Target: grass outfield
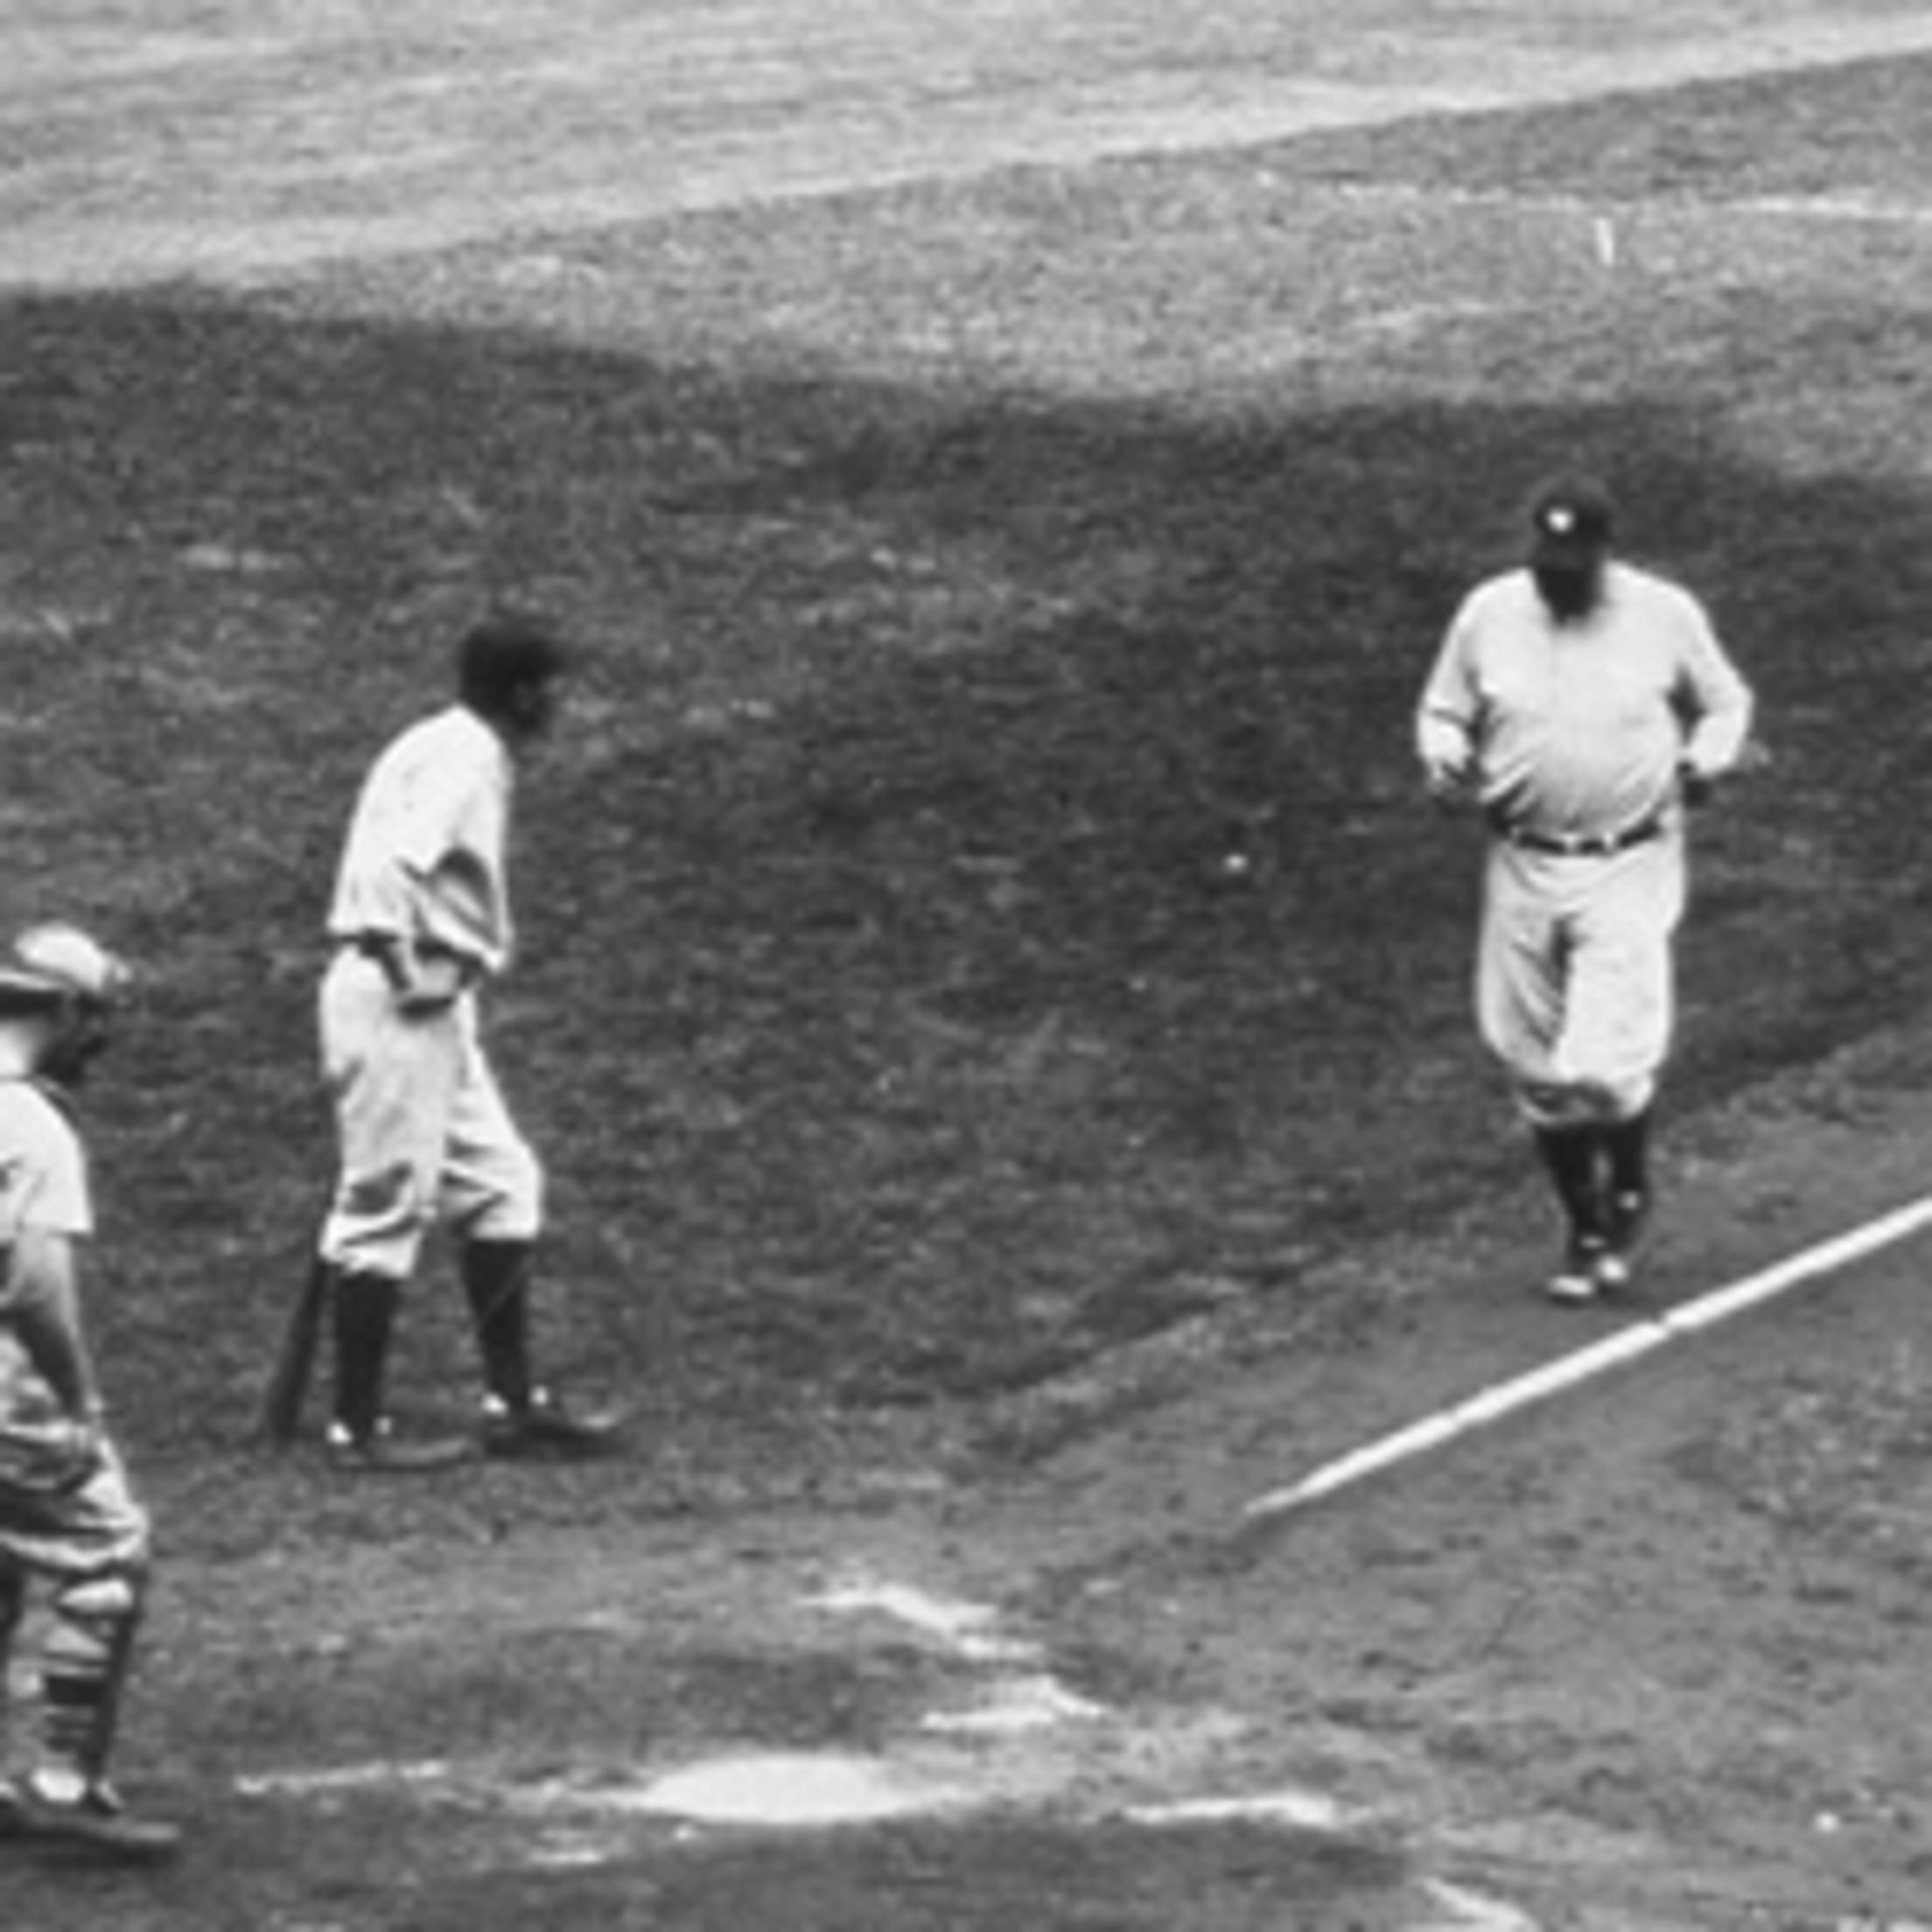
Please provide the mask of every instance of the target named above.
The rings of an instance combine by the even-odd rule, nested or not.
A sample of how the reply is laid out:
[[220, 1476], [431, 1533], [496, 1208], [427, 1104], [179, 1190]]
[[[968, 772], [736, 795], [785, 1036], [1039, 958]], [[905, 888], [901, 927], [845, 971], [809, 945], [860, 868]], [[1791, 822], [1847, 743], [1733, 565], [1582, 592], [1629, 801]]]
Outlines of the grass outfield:
[[[327, 1171], [310, 1024], [323, 901], [352, 790], [383, 737], [444, 694], [446, 644], [485, 595], [554, 610], [594, 654], [575, 719], [526, 788], [518, 878], [527, 956], [497, 1008], [500, 1067], [556, 1176], [554, 1367], [651, 1390], [648, 1433], [794, 1471], [872, 1413], [1016, 1389], [1230, 1300], [1292, 1325], [1332, 1258], [1371, 1228], [1429, 1226], [1519, 1180], [1522, 1158], [1466, 1012], [1476, 849], [1418, 802], [1408, 711], [1453, 598], [1513, 547], [1512, 506], [1551, 462], [1580, 454], [1628, 500], [1630, 548], [1703, 591], [1760, 696], [1774, 765], [1701, 824], [1677, 1116], [1924, 1007], [1925, 455], [1932, 61], [1908, 60], [1068, 175], [1032, 172], [308, 276], [248, 302], [179, 292], [10, 301], [0, 328], [8, 920], [74, 913], [148, 964], [145, 1007], [93, 1107], [107, 1218], [96, 1326], [130, 1441], [163, 1478], [241, 1440]], [[458, 1404], [467, 1353], [448, 1293], [423, 1294], [396, 1370], [406, 1402]], [[174, 1541], [257, 1532], [183, 1518]]]

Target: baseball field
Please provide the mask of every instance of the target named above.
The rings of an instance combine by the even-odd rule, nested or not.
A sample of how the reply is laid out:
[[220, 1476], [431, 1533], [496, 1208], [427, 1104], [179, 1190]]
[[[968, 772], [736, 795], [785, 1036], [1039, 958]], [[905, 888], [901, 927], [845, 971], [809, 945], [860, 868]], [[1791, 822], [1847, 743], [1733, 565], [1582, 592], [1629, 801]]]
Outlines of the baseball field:
[[[168, 1872], [119, 1876], [0, 1852], [6, 1932], [1899, 1932], [1932, 1923], [1932, 1248], [1914, 1236], [1297, 1516], [1254, 1523], [1252, 1500], [1388, 1432], [1869, 1223], [1932, 1190], [1932, 768], [1923, 694], [1932, 666], [1932, 5], [1740, 0], [1670, 7], [1298, 0], [18, 0], [0, 11], [0, 921], [76, 917], [138, 962], [136, 1009], [84, 1104], [103, 1224], [87, 1288], [116, 1423], [157, 1515], [160, 1576], [119, 1768], [129, 1791], [190, 1831]], [[384, 738], [444, 697], [455, 632], [503, 600], [546, 611], [585, 648], [564, 723], [522, 788], [514, 875], [523, 954], [490, 1011], [497, 1065], [551, 1172], [543, 1367], [636, 1410], [614, 1462], [355, 1483], [250, 1437], [332, 1159], [312, 1042], [322, 913], [353, 789]], [[1579, 1314], [1537, 1297], [1558, 1232], [1468, 1014], [1478, 845], [1419, 795], [1409, 712], [1454, 599], [1513, 551], [1525, 491], [1572, 461], [1617, 489], [1630, 552], [1696, 586], [1759, 695], [1768, 762], [1698, 817], [1656, 1233], [1636, 1300]], [[392, 1379], [406, 1423], [450, 1425], [470, 1412], [470, 1348], [444, 1250], [412, 1289]]]

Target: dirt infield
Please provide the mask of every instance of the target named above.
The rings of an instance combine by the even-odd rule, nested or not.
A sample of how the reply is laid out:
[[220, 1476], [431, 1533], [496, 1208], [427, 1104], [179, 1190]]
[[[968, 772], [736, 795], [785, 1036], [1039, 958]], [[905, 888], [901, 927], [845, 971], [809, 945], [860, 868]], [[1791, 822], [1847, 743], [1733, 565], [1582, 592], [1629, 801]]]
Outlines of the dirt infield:
[[1634, 26], [1628, 8], [1598, 5], [1418, 9], [1409, 0], [1338, 8], [1320, 0], [1222, 0], [1180, 10], [1158, 0], [1006, 0], [982, 5], [689, 0], [494, 0], [474, 6], [419, 6], [378, 30], [362, 6], [78, 3], [10, 10], [0, 26], [0, 130], [10, 160], [0, 183], [1, 281], [86, 287], [195, 277], [257, 283], [298, 264], [598, 227], [670, 213], [1024, 167], [1078, 167], [1102, 156], [1217, 148], [1433, 112], [1467, 112], [1932, 46], [1932, 22], [1913, 4], [1700, 4]]

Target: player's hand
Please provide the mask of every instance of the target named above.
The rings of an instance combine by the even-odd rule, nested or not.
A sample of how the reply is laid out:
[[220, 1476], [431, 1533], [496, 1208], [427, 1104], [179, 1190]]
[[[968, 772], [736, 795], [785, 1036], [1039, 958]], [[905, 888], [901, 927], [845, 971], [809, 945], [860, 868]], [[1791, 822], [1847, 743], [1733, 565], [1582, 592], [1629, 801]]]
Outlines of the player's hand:
[[23, 1488], [48, 1494], [66, 1494], [83, 1486], [101, 1469], [108, 1454], [104, 1425], [98, 1415], [62, 1416], [0, 1432], [0, 1475]]
[[1447, 809], [1467, 802], [1474, 795], [1473, 775], [1467, 766], [1445, 759], [1435, 759], [1425, 762], [1424, 782], [1429, 796], [1439, 806]]
[[[1684, 806], [1694, 808], [1709, 804], [1717, 796], [1718, 778], [1704, 771], [1688, 754], [1678, 762], [1678, 791]], [[1745, 744], [1724, 773], [1726, 778], [1759, 772], [1769, 766], [1771, 755], [1760, 741], [1753, 739]]]
[[104, 1415], [97, 1409], [93, 1409], [64, 1419], [60, 1432], [60, 1450], [66, 1488], [79, 1488], [97, 1473], [109, 1454]]

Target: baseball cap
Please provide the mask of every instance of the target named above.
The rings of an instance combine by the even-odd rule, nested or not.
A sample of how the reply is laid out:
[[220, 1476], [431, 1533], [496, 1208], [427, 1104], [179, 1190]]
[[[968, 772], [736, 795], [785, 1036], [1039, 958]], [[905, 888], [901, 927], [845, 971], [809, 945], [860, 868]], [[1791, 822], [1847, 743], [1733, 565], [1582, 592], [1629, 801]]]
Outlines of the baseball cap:
[[547, 626], [531, 618], [501, 613], [476, 624], [461, 637], [457, 648], [460, 684], [466, 694], [489, 703], [500, 701], [518, 685], [544, 682], [561, 676], [570, 668], [570, 654], [561, 638]]
[[1595, 556], [1608, 547], [1614, 528], [1614, 508], [1605, 486], [1589, 478], [1571, 478], [1548, 485], [1537, 494], [1530, 507], [1534, 556], [1538, 559], [1559, 560]]
[[49, 921], [32, 927], [18, 935], [8, 954], [0, 956], [0, 997], [55, 1001], [76, 997], [96, 1005], [110, 1005], [125, 990], [131, 976], [126, 964], [77, 927], [63, 921]]

